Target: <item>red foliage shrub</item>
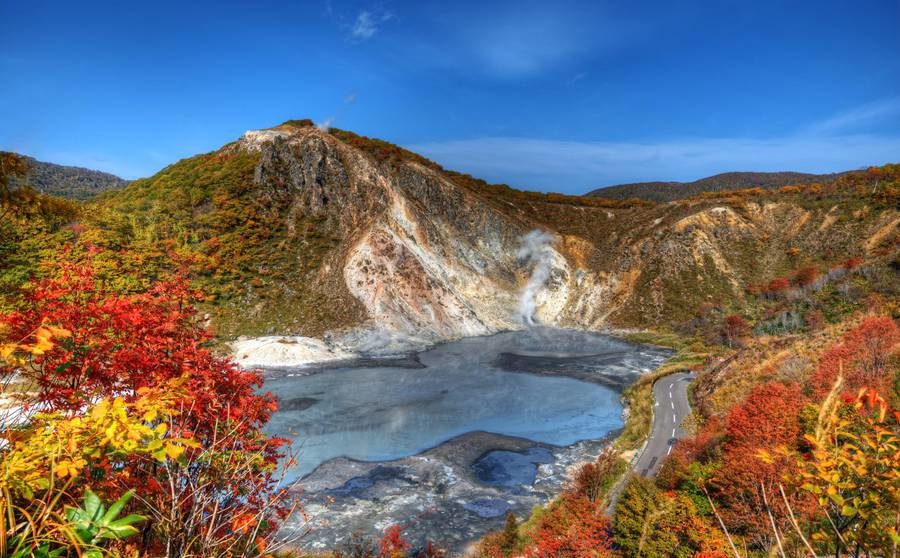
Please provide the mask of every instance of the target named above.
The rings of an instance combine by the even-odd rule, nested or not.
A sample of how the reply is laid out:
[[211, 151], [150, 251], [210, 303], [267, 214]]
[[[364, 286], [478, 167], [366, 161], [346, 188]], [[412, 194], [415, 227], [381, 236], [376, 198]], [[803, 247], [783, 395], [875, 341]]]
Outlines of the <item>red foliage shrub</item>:
[[863, 263], [863, 259], [858, 257], [852, 257], [843, 261], [841, 264], [842, 267], [848, 270], [854, 269], [858, 267]]
[[583, 496], [570, 493], [566, 493], [549, 507], [538, 523], [534, 537], [534, 544], [525, 549], [524, 555], [537, 558], [556, 558], [562, 556], [577, 558], [599, 558], [612, 555], [609, 521], [603, 514], [599, 505], [592, 502]]
[[42, 323], [53, 323], [72, 332], [72, 337], [34, 360], [35, 368], [28, 373], [38, 384], [38, 400], [54, 409], [77, 411], [96, 398], [113, 394], [131, 395], [140, 387], [160, 385], [171, 379], [185, 377], [190, 398], [186, 401], [189, 428], [198, 436], [208, 432], [217, 421], [240, 421], [247, 429], [262, 426], [277, 407], [273, 395], [258, 395], [255, 390], [263, 384], [259, 372], [242, 370], [228, 359], [215, 356], [204, 344], [211, 338], [199, 325], [193, 305], [201, 296], [190, 288], [182, 278], [160, 283], [145, 293], [126, 295], [117, 294], [96, 281], [90, 268], [67, 266], [58, 279], [44, 280], [26, 295], [25, 310], [0, 317], [9, 327], [8, 335], [12, 338], [25, 335]]
[[809, 266], [798, 269], [794, 273], [792, 279], [794, 284], [800, 287], [806, 287], [812, 285], [820, 275], [819, 269], [813, 266]]
[[782, 293], [788, 289], [790, 285], [789, 279], [783, 277], [779, 277], [770, 281], [766, 287], [766, 291], [773, 294], [777, 294]]
[[886, 316], [871, 316], [866, 318], [856, 327], [846, 333], [840, 342], [829, 347], [820, 357], [818, 367], [810, 380], [812, 391], [817, 397], [824, 397], [832, 388], [839, 374], [843, 374], [845, 390], [853, 392], [862, 387], [871, 387], [886, 393], [890, 391], [889, 384], [893, 378], [888, 366], [889, 358], [900, 349], [900, 330], [894, 320]]
[[608, 448], [598, 456], [597, 461], [585, 463], [578, 468], [574, 475], [572, 486], [574, 492], [585, 496], [592, 501], [597, 501], [603, 497], [608, 486], [618, 474], [616, 468], [622, 462], [618, 454], [612, 448]]
[[407, 551], [411, 546], [409, 542], [402, 537], [402, 526], [395, 524], [387, 529], [383, 537], [379, 542], [379, 558], [401, 558], [405, 556]]
[[798, 439], [799, 427], [796, 414], [805, 402], [799, 385], [771, 382], [758, 387], [751, 391], [742, 403], [732, 408], [727, 416], [725, 429], [727, 437], [725, 450], [732, 453], [745, 449], [755, 450], [759, 448], [770, 447], [792, 443]]

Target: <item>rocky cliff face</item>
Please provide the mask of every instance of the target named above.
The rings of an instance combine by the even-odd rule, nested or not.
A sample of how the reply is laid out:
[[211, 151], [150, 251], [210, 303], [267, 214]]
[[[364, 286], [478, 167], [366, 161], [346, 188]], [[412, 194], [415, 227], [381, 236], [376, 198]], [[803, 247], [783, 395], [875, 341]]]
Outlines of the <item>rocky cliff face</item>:
[[[476, 195], [456, 186], [434, 169], [413, 163], [400, 166], [379, 165], [364, 153], [313, 127], [290, 128], [245, 134], [234, 148], [262, 152], [255, 178], [262, 187], [282, 190], [294, 198], [285, 218], [293, 222], [312, 217], [321, 228], [340, 233], [342, 240], [328, 256], [320, 280], [338, 283], [365, 307], [367, 324], [432, 339], [481, 334], [517, 326], [518, 285], [529, 271], [516, 261], [517, 243], [530, 224], [497, 211]], [[557, 259], [562, 271], [567, 265], [562, 256]]]
[[[681, 321], [705, 301], [725, 306], [745, 296], [746, 285], [766, 281], [805, 262], [827, 264], [842, 255], [881, 257], [897, 245], [898, 211], [847, 197], [833, 203], [796, 197], [693, 199], [661, 204], [599, 203], [595, 200], [532, 195], [473, 182], [383, 142], [322, 131], [312, 126], [287, 124], [268, 130], [249, 132], [222, 151], [258, 153], [253, 186], [259, 197], [282, 200], [278, 216], [293, 239], [313, 232], [336, 240], [315, 256], [321, 260], [312, 274], [301, 277], [327, 295], [328, 304], [356, 309], [339, 326], [385, 330], [431, 341], [520, 327], [531, 318], [544, 324], [593, 329], [653, 326]], [[544, 231], [538, 246], [527, 246], [526, 237], [531, 230]], [[302, 324], [275, 333], [307, 334], [310, 330]], [[297, 243], [298, 267], [308, 257]]]

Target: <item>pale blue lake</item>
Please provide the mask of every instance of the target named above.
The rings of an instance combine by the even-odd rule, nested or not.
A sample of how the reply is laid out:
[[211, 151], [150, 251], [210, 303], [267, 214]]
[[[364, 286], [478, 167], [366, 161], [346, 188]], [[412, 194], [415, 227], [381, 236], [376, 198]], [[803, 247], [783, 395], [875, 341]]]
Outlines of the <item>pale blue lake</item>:
[[386, 461], [414, 455], [467, 432], [484, 431], [562, 446], [589, 439], [599, 439], [622, 426], [620, 390], [640, 374], [659, 365], [670, 354], [664, 350], [631, 344], [609, 336], [572, 330], [537, 328], [466, 339], [439, 345], [417, 355], [422, 368], [381, 365], [349, 366], [322, 370], [309, 375], [277, 375], [266, 380], [264, 388], [279, 396], [283, 409], [276, 413], [267, 428], [270, 433], [293, 439], [299, 451], [299, 464], [293, 474], [304, 476], [327, 460], [341, 456], [363, 461]]

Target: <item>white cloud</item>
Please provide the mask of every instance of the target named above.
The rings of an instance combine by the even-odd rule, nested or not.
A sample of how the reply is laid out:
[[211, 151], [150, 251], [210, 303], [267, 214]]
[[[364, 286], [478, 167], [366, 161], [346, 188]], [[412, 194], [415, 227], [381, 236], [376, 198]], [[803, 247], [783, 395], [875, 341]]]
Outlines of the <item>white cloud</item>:
[[855, 129], [869, 124], [876, 123], [879, 119], [883, 119], [900, 114], [900, 97], [892, 97], [863, 104], [816, 123], [810, 127], [810, 131], [814, 133], [826, 134]]
[[588, 142], [499, 137], [427, 143], [407, 146], [449, 168], [471, 173], [489, 180], [526, 188], [579, 193], [601, 186], [624, 182], [659, 180], [692, 180], [726, 171], [794, 171], [819, 173], [846, 170], [900, 160], [900, 136], [858, 135], [807, 135], [765, 139], [729, 138], [687, 138], [653, 142]]
[[549, 2], [542, 0], [519, 0], [503, 2], [484, 2], [479, 6], [478, 17], [472, 17], [471, 12], [451, 3], [442, 3], [432, 10], [430, 21], [433, 25], [422, 37], [422, 43], [418, 47], [425, 61], [461, 72], [470, 77], [474, 72], [495, 79], [525, 79], [541, 75], [556, 74], [562, 84], [568, 81], [566, 74], [576, 75], [585, 61], [607, 57], [617, 49], [643, 41], [652, 36], [651, 30], [671, 21], [660, 14], [639, 19], [627, 16], [602, 2], [584, 4], [567, 1]]
[[373, 37], [377, 32], [380, 26], [393, 18], [393, 14], [386, 12], [375, 13], [367, 10], [362, 10], [358, 15], [351, 29], [351, 39], [358, 41], [364, 41]]

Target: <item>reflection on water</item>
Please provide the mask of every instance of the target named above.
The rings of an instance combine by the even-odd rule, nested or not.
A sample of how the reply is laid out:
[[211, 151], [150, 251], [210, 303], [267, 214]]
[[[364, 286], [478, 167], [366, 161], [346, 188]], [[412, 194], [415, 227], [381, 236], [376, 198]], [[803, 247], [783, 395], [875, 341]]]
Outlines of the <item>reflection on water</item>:
[[633, 345], [606, 336], [570, 330], [536, 328], [528, 330], [466, 339], [440, 345], [418, 355], [423, 368], [378, 366], [369, 361], [363, 366], [330, 369], [308, 376], [283, 376], [266, 380], [265, 389], [276, 394], [284, 404], [267, 427], [270, 433], [293, 438], [301, 451], [296, 473], [303, 476], [328, 459], [341, 456], [370, 461], [385, 461], [412, 455], [467, 432], [486, 431], [558, 445], [568, 445], [584, 439], [596, 439], [621, 426], [621, 407], [615, 382], [589, 383], [574, 378], [545, 375], [571, 373], [580, 379], [595, 373], [597, 377], [622, 378], [626, 384], [639, 372], [656, 366], [666, 357], [666, 352]]

